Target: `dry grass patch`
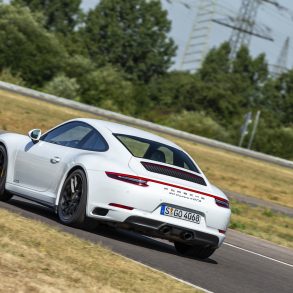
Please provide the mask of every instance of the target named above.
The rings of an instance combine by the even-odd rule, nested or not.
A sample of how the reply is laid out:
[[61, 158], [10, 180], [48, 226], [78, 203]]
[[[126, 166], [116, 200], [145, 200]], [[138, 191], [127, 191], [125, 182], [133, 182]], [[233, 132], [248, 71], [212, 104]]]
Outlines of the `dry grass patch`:
[[[218, 149], [194, 143], [166, 135], [162, 135], [177, 143], [190, 153], [199, 164], [210, 180], [220, 188], [238, 193], [252, 196], [284, 205], [284, 206], [293, 207], [293, 170], [287, 168], [246, 157]], [[46, 130], [68, 119], [79, 117], [91, 117], [98, 118], [97, 116], [68, 108], [56, 105], [4, 91], [0, 91], [0, 128], [21, 133], [26, 133], [33, 128], [40, 128]]]
[[13, 213], [0, 209], [0, 292], [105, 292], [109, 293], [120, 292], [201, 292], [195, 289], [168, 277], [163, 274], [148, 269], [122, 257], [99, 245], [94, 244], [57, 230], [51, 227], [36, 221], [27, 219]]
[[45, 131], [58, 124], [72, 118], [85, 117], [96, 118], [96, 116], [69, 108], [59, 106], [35, 99], [0, 90], [0, 129], [12, 131], [20, 133], [27, 133], [31, 129], [36, 128], [40, 128]]

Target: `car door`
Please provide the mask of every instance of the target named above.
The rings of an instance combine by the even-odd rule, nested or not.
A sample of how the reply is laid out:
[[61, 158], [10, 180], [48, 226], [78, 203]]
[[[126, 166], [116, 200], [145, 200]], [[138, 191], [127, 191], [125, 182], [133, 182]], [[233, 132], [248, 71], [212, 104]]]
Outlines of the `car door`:
[[46, 192], [57, 188], [62, 177], [67, 168], [67, 164], [69, 164], [73, 155], [75, 155], [79, 144], [93, 129], [85, 123], [74, 121], [62, 125], [45, 134], [38, 143], [29, 142], [25, 147], [19, 150], [16, 156], [15, 168], [14, 183], [26, 188], [39, 192]]

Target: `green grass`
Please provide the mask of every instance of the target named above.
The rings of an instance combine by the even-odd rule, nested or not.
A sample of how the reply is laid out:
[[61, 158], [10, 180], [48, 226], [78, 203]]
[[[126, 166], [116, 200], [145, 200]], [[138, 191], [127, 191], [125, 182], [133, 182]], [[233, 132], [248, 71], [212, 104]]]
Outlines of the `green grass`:
[[241, 232], [261, 238], [275, 243], [286, 247], [293, 248], [293, 218], [279, 213], [274, 212], [270, 209], [258, 207], [252, 207], [246, 204], [240, 203], [234, 200], [230, 200], [231, 206], [232, 215], [231, 219], [230, 228]]

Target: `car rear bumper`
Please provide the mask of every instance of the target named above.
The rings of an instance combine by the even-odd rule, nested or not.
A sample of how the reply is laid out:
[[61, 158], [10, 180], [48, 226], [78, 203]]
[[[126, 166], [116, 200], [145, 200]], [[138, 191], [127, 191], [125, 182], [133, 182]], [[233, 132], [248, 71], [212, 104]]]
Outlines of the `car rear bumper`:
[[123, 224], [129, 228], [142, 233], [152, 236], [170, 240], [171, 241], [180, 241], [186, 243], [207, 245], [216, 249], [219, 245], [219, 239], [217, 236], [206, 233], [199, 231], [189, 229], [164, 222], [159, 221], [141, 217], [133, 216], [128, 217]]
[[172, 241], [177, 241], [192, 244], [197, 244], [206, 245], [210, 247], [217, 248], [221, 246], [225, 238], [225, 234], [219, 232], [219, 230], [208, 227], [204, 225], [197, 225], [188, 221], [178, 220], [178, 219], [152, 213], [148, 213], [136, 209], [132, 210], [126, 210], [107, 205], [101, 204], [100, 205], [92, 208], [90, 213], [86, 214], [90, 217], [101, 221], [110, 223], [118, 227], [129, 229], [149, 236], [160, 238]]

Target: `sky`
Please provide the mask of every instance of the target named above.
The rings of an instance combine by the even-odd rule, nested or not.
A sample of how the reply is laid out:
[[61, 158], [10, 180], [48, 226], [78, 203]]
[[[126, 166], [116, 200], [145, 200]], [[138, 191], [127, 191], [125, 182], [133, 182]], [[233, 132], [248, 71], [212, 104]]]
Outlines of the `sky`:
[[[260, 6], [257, 16], [257, 23], [260, 25], [265, 25], [271, 29], [271, 35], [274, 40], [273, 42], [264, 40], [254, 37], [251, 40], [250, 49], [253, 56], [256, 56], [261, 53], [266, 53], [269, 64], [276, 64], [283, 45], [287, 37], [293, 37], [293, 0], [279, 0], [278, 3], [283, 6], [288, 8], [290, 13], [278, 10], [275, 6], [265, 3]], [[175, 68], [178, 68], [183, 54], [186, 43], [189, 37], [192, 25], [196, 15], [196, 6], [199, 1], [195, 0], [185, 0], [183, 1], [194, 5], [194, 9], [188, 9], [183, 5], [179, 3], [175, 4], [168, 4], [168, 2], [164, 5], [167, 9], [169, 13], [169, 17], [172, 21], [173, 27], [171, 34], [178, 46], [177, 58], [176, 59]], [[231, 29], [213, 22], [209, 43], [209, 48], [218, 46], [223, 42], [230, 39]], [[218, 0], [217, 12], [215, 16], [217, 19], [221, 19], [225, 18], [225, 14], [236, 16], [241, 4], [241, 0]], [[289, 51], [289, 58], [288, 66], [292, 68], [293, 56], [293, 39], [292, 39]]]
[[[257, 23], [268, 27], [272, 30], [271, 35], [274, 40], [273, 42], [267, 41], [252, 37], [250, 47], [252, 55], [256, 56], [261, 53], [266, 53], [267, 59], [269, 64], [276, 64], [283, 45], [288, 36], [292, 38], [289, 50], [288, 67], [292, 69], [293, 63], [293, 0], [277, 0], [280, 5], [288, 8], [288, 12], [285, 12], [268, 3], [263, 3], [258, 10], [257, 19]], [[179, 69], [185, 47], [191, 32], [193, 22], [196, 16], [197, 7], [199, 0], [162, 0], [163, 6], [168, 12], [169, 18], [172, 22], [172, 30], [170, 34], [178, 46], [177, 55], [174, 61], [173, 69]], [[231, 29], [213, 23], [209, 41], [208, 48], [217, 47], [223, 42], [229, 40]], [[241, 0], [218, 0], [216, 17], [222, 19], [227, 15], [232, 15], [236, 16], [241, 4]], [[83, 8], [86, 10], [94, 7], [100, 0], [83, 0]], [[190, 4], [191, 9], [187, 9], [182, 3]]]
[[[269, 27], [274, 41], [267, 41], [252, 37], [250, 47], [252, 55], [256, 56], [261, 53], [266, 53], [268, 64], [276, 64], [283, 45], [287, 37], [292, 38], [290, 44], [288, 62], [288, 68], [293, 68], [293, 1], [293, 0], [273, 0], [278, 2], [282, 7], [287, 7], [287, 13], [283, 10], [279, 10], [273, 5], [263, 2], [258, 11], [257, 18], [257, 23]], [[186, 44], [189, 38], [194, 20], [196, 16], [197, 6], [200, 0], [162, 0], [163, 6], [168, 12], [169, 19], [172, 21], [172, 28], [170, 35], [174, 40], [178, 47], [177, 52], [172, 69], [179, 69], [184, 52]], [[215, 17], [222, 20], [226, 15], [231, 15], [236, 16], [241, 4], [241, 0], [205, 0], [208, 1], [214, 1], [218, 2]], [[231, 29], [224, 27], [213, 22], [208, 44], [208, 49], [218, 46], [225, 41], [229, 40]], [[98, 4], [99, 0], [82, 0], [82, 9], [87, 10], [93, 8]], [[188, 4], [189, 8], [182, 4]], [[4, 0], [4, 2], [9, 2], [9, 0]]]

